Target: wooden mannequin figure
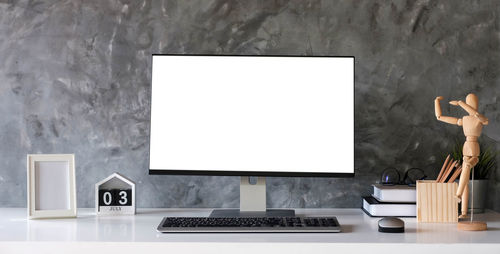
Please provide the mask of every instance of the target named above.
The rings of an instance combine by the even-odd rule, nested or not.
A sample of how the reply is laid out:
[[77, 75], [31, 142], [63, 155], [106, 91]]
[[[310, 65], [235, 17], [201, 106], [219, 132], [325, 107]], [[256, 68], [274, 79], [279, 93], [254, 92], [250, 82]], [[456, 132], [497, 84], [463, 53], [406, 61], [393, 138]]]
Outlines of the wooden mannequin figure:
[[[481, 133], [483, 126], [488, 124], [488, 119], [477, 111], [478, 107], [478, 99], [476, 95], [471, 93], [467, 95], [465, 104], [463, 101], [450, 101], [449, 104], [462, 107], [469, 115], [465, 116], [462, 118], [458, 118], [446, 116], [442, 116], [440, 101], [444, 98], [440, 96], [435, 99], [435, 113], [437, 120], [460, 126], [463, 126], [464, 135], [467, 137], [463, 147], [463, 156], [462, 173], [461, 173], [458, 187], [455, 198], [456, 198], [458, 202], [462, 201], [462, 205], [461, 214], [459, 218], [463, 218], [467, 216], [468, 200], [468, 185], [471, 169], [477, 164], [480, 151], [479, 144], [477, 140]], [[484, 224], [484, 229], [486, 229], [486, 224]]]

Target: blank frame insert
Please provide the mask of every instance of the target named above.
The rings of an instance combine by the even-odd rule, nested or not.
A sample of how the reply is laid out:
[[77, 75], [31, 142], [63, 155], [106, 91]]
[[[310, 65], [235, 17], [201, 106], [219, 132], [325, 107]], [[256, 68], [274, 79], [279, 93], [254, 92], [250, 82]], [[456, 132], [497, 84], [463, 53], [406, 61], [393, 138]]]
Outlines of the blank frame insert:
[[70, 200], [69, 189], [70, 185], [69, 180], [69, 162], [65, 161], [37, 161], [35, 164], [35, 210], [70, 210]]

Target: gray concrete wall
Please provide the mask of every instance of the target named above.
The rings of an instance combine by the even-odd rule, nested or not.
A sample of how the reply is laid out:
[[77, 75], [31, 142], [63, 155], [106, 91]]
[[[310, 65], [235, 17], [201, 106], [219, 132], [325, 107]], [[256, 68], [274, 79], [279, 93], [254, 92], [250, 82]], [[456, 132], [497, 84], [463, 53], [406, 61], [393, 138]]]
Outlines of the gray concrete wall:
[[[150, 62], [152, 53], [256, 54], [335, 55], [354, 55], [356, 59], [356, 144], [355, 177], [347, 179], [307, 178], [269, 178], [268, 183], [268, 205], [272, 207], [360, 207], [362, 195], [371, 193], [370, 184], [375, 182], [384, 168], [394, 166], [402, 170], [412, 167], [422, 167], [431, 178], [436, 176], [444, 154], [453, 146], [455, 138], [463, 139], [460, 128], [436, 121], [433, 110], [433, 99], [441, 94], [447, 99], [463, 99], [468, 92], [476, 92], [480, 99], [480, 110], [490, 118], [490, 125], [484, 129], [483, 142], [500, 148], [500, 114], [498, 107], [500, 60], [499, 1], [477, 1], [384, 1], [319, 1], [313, 0], [279, 1], [210, 1], [206, 0], [168, 1], [30, 1], [0, 0], [0, 206], [26, 206], [26, 153], [76, 153], [78, 207], [93, 207], [93, 184], [116, 170], [137, 182], [138, 207], [238, 207], [239, 177], [173, 176], [148, 175], [148, 143], [151, 69]], [[500, 171], [491, 177], [488, 207], [500, 210]], [[464, 111], [444, 104], [444, 114], [463, 115]]]

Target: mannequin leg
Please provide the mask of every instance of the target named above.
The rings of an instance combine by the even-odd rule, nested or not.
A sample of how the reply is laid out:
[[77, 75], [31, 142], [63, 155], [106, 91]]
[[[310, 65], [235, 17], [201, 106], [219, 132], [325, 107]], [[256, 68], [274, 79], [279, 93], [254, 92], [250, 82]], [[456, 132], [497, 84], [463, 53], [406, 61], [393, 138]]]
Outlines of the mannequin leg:
[[475, 166], [475, 163], [476, 165], [478, 161], [478, 157], [464, 156], [463, 158], [462, 171], [460, 175], [460, 178], [458, 188], [456, 194], [456, 198], [460, 199], [461, 198], [465, 188], [468, 184], [469, 181], [471, 168]]
[[470, 172], [472, 167], [471, 166], [469, 162], [470, 158], [471, 157], [465, 156], [463, 158], [462, 171], [460, 175], [460, 178], [458, 188], [456, 194], [457, 197], [461, 197], [464, 191], [466, 185], [468, 184]]
[[462, 214], [458, 217], [461, 218], [465, 218], [467, 217], [468, 207], [469, 188], [468, 184], [467, 184], [464, 189], [463, 193], [462, 194], [461, 213]]

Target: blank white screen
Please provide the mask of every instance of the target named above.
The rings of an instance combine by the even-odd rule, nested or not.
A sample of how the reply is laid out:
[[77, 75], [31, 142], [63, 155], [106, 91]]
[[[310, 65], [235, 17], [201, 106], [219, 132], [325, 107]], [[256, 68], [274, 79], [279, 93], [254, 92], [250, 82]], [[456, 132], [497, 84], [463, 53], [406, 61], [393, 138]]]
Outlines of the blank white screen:
[[354, 59], [338, 57], [270, 57], [228, 56], [189, 56], [153, 55], [150, 149], [150, 169], [161, 170], [251, 171], [323, 173], [354, 173]]

